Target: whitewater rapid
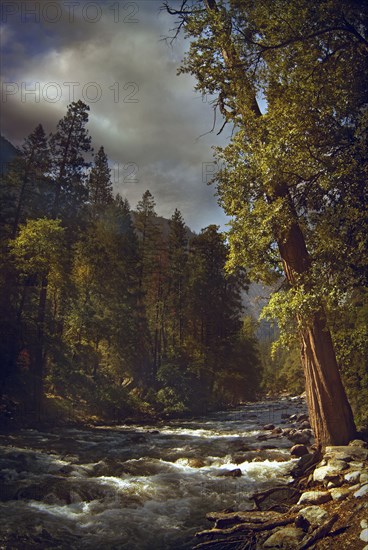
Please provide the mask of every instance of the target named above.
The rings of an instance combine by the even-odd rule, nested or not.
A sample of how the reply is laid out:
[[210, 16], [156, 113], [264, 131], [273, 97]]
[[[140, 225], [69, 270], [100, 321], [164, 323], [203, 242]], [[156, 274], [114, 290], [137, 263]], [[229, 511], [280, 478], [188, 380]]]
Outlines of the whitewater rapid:
[[[194, 546], [194, 533], [209, 526], [205, 518], [206, 512], [231, 508], [244, 510], [253, 508], [252, 493], [287, 481], [293, 461], [289, 455], [290, 441], [281, 435], [262, 441], [263, 425], [271, 422], [276, 425], [286, 423], [285, 416], [305, 412], [304, 400], [286, 398], [275, 402], [266, 402], [244, 405], [230, 412], [217, 413], [208, 417], [182, 421], [178, 420], [149, 426], [129, 425], [80, 429], [56, 428], [46, 432], [23, 430], [11, 435], [0, 435], [0, 482], [0, 541], [12, 541], [11, 548], [112, 549], [143, 550], [184, 550]], [[234, 478], [224, 475], [233, 469], [240, 469], [242, 476]]]

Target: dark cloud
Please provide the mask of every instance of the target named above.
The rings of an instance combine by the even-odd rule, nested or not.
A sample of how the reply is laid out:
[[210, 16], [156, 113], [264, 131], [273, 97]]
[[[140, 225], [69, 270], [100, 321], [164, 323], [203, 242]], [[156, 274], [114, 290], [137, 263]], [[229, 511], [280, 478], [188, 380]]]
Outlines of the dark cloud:
[[[207, 186], [202, 177], [203, 165], [212, 161], [211, 144], [221, 144], [224, 138], [211, 134], [198, 139], [200, 135], [210, 130], [213, 119], [212, 107], [193, 91], [195, 81], [189, 76], [175, 76], [185, 49], [183, 40], [177, 41], [171, 49], [162, 39], [174, 25], [173, 19], [165, 13], [159, 13], [161, 1], [116, 2], [40, 2], [40, 21], [30, 14], [26, 18], [21, 12], [23, 5], [38, 4], [29, 2], [5, 2], [19, 7], [19, 13], [9, 13], [2, 26], [3, 60], [3, 100], [2, 133], [17, 144], [41, 121], [47, 131], [54, 131], [57, 122], [64, 114], [70, 100], [82, 99], [89, 103], [91, 110], [89, 127], [95, 149], [103, 144], [114, 168], [114, 184], [117, 191], [126, 196], [133, 206], [147, 188], [155, 195], [159, 215], [170, 216], [176, 206], [182, 211], [187, 223], [197, 230], [211, 223], [224, 224], [225, 217], [213, 197], [214, 189]], [[55, 4], [61, 7], [61, 15], [57, 21], [50, 22], [57, 14]], [[75, 5], [73, 18], [70, 11], [70, 4]], [[98, 15], [99, 21], [91, 22]]]

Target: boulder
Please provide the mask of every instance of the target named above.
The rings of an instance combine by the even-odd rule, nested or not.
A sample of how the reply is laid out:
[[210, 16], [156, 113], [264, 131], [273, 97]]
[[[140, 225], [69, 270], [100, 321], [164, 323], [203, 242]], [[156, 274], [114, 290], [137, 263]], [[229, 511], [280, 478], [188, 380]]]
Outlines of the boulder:
[[272, 424], [267, 424], [263, 426], [263, 429], [266, 430], [272, 430], [276, 427]]
[[299, 458], [305, 455], [309, 454], [309, 452], [306, 446], [301, 444], [296, 444], [291, 448], [290, 453], [291, 455]]
[[329, 492], [327, 491], [308, 491], [304, 493], [303, 493], [300, 498], [298, 502], [298, 504], [321, 504], [330, 501], [332, 498]]
[[300, 428], [305, 429], [311, 429], [311, 426], [309, 421], [307, 420], [305, 420], [301, 423]]
[[269, 537], [263, 544], [263, 548], [274, 548], [293, 549], [297, 548], [299, 543], [302, 539], [304, 535], [304, 531], [300, 528], [294, 527], [286, 527], [278, 530]]
[[300, 510], [296, 519], [296, 525], [305, 528], [305, 530], [313, 529], [317, 527], [326, 521], [328, 517], [328, 513], [320, 507], [315, 505], [311, 505]]
[[363, 529], [360, 534], [360, 539], [365, 542], [368, 542], [368, 528], [364, 529]]

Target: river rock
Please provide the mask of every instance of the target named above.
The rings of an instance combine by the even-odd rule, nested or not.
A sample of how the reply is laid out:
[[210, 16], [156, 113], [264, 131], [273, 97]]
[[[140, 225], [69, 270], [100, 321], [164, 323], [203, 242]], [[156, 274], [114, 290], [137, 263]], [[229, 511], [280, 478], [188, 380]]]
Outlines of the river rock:
[[297, 422], [299, 422], [308, 421], [309, 423], [309, 416], [306, 414], [301, 414], [297, 416]]
[[360, 525], [362, 529], [364, 529], [368, 528], [368, 520], [364, 519], [362, 521], [361, 519]]
[[363, 529], [360, 534], [360, 539], [365, 542], [368, 542], [368, 528], [364, 529]]
[[313, 505], [304, 508], [300, 510], [296, 519], [296, 525], [300, 527], [306, 528], [306, 530], [310, 528], [313, 529], [317, 527], [327, 520], [328, 514], [325, 510], [318, 506]]
[[328, 463], [326, 466], [322, 466], [315, 469], [313, 473], [313, 480], [319, 482], [327, 482], [336, 478], [347, 466], [345, 462], [336, 461], [332, 463]]
[[275, 435], [283, 433], [282, 432], [282, 428], [278, 427], [277, 427], [272, 430], [272, 434], [276, 434]]
[[207, 466], [206, 461], [200, 458], [190, 458], [188, 461], [188, 465], [193, 468], [201, 468]]
[[305, 429], [311, 429], [311, 426], [309, 421], [307, 420], [305, 420], [301, 423], [300, 428]]
[[326, 459], [333, 458], [349, 462], [355, 460], [361, 460], [365, 461], [368, 457], [368, 449], [356, 446], [327, 446], [325, 451], [325, 455]]
[[361, 484], [364, 484], [368, 482], [368, 473], [367, 471], [363, 471], [360, 475], [360, 479], [359, 480]]
[[241, 469], [239, 468], [238, 468], [231, 470], [226, 470], [222, 471], [217, 475], [221, 476], [230, 477], [236, 478], [234, 477], [241, 477], [242, 475]]
[[[342, 486], [344, 482], [344, 480], [340, 477], [342, 476], [337, 476], [337, 477], [330, 480], [327, 484], [327, 489], [337, 488]], [[313, 476], [312, 475], [311, 478], [311, 482], [313, 478]]]
[[305, 431], [296, 431], [288, 434], [288, 439], [295, 443], [296, 444], [308, 444], [310, 440], [310, 436], [309, 434], [304, 432]]
[[366, 485], [362, 485], [355, 493], [354, 491], [354, 497], [356, 498], [360, 498], [365, 496], [368, 495], [368, 484], [364, 484]]
[[360, 481], [360, 472], [358, 471], [351, 471], [353, 472], [349, 472], [344, 475], [344, 479], [349, 483], [353, 483], [354, 484]]
[[266, 430], [272, 430], [276, 427], [272, 424], [267, 424], [263, 426], [263, 429]]
[[351, 491], [349, 490], [351, 489], [343, 488], [333, 488], [328, 492], [330, 492], [332, 499], [332, 500], [337, 501], [343, 500], [348, 497]]
[[287, 527], [280, 529], [274, 533], [263, 543], [263, 547], [268, 548], [272, 548], [295, 549], [298, 545], [298, 544], [304, 536], [304, 532], [301, 528], [293, 527]]
[[291, 448], [290, 453], [291, 455], [299, 458], [305, 455], [309, 454], [309, 452], [306, 446], [301, 444], [296, 444]]
[[298, 504], [321, 504], [327, 502], [332, 498], [329, 492], [327, 491], [307, 491], [302, 494], [298, 502]]

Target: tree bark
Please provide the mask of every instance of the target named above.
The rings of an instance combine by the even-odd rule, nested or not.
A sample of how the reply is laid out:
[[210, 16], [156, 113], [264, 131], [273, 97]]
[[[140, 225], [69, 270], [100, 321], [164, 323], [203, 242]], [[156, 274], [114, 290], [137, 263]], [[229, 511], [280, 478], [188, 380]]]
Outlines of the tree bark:
[[[352, 411], [345, 392], [340, 375], [330, 331], [327, 326], [326, 314], [321, 303], [319, 310], [315, 312], [311, 319], [301, 319], [303, 328], [300, 329], [301, 349], [301, 359], [305, 375], [307, 401], [311, 424], [317, 442], [323, 445], [343, 445], [348, 443], [354, 436], [356, 432]], [[297, 278], [308, 270], [311, 263], [306, 246], [304, 236], [296, 220], [290, 227], [287, 233], [279, 243], [279, 248], [288, 282], [293, 286], [297, 285]]]

